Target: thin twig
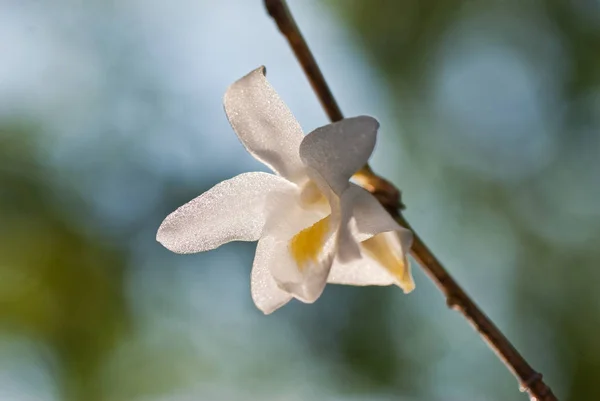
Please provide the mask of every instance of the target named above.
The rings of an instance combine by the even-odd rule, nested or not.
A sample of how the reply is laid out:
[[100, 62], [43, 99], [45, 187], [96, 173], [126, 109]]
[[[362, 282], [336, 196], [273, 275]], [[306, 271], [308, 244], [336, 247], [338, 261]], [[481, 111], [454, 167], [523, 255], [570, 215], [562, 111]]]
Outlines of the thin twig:
[[[535, 371], [496, 326], [471, 299], [447, 271], [412, 228], [400, 212], [401, 206], [399, 192], [391, 183], [375, 174], [367, 164], [355, 177], [379, 199], [382, 204], [399, 223], [414, 232], [414, 239], [411, 254], [443, 293], [449, 307], [461, 313], [466, 318], [518, 380], [521, 391], [529, 393], [531, 401], [558, 401], [551, 390], [544, 382], [541, 374]], [[284, 0], [263, 0], [268, 12], [275, 21], [282, 34], [286, 37], [328, 116], [332, 122], [344, 119], [341, 111], [318, 65], [297, 26]]]

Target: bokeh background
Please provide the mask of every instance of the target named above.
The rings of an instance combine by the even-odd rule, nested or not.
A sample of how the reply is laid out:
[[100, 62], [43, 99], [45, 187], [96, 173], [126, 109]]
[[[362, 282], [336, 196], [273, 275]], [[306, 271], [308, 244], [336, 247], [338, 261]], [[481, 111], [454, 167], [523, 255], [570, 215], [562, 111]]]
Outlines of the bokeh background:
[[[461, 317], [448, 309], [436, 288], [415, 265], [416, 291], [405, 297], [398, 288], [350, 288], [331, 285], [314, 306], [294, 302], [270, 316], [264, 316], [252, 305], [248, 282], [255, 244], [235, 243], [206, 254], [183, 256], [172, 254], [155, 242], [155, 231], [166, 214], [222, 180], [246, 171], [265, 170], [244, 151], [228, 124], [220, 103], [227, 85], [261, 64], [267, 65], [269, 78], [307, 132], [328, 122], [289, 49], [258, 0], [88, 0], [0, 0], [0, 401], [74, 401], [309, 400], [500, 401], [525, 399], [513, 378]], [[442, 261], [565, 401], [600, 400], [600, 296], [600, 15], [598, 0], [401, 0], [293, 0], [289, 3], [346, 115], [373, 114], [383, 123], [372, 166], [403, 189], [407, 217]]]

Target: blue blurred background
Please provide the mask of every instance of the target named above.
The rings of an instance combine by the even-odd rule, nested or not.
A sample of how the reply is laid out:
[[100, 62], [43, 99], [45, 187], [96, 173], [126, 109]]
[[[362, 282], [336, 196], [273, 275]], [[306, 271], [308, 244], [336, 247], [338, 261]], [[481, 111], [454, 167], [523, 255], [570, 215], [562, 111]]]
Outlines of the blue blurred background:
[[[0, 0], [0, 401], [372, 400], [439, 401], [499, 401], [525, 399], [513, 378], [460, 316], [448, 310], [436, 287], [414, 266], [417, 289], [407, 297], [397, 288], [352, 288], [331, 285], [315, 305], [293, 303], [267, 317], [252, 305], [248, 282], [255, 244], [230, 244], [207, 254], [182, 256], [169, 253], [154, 240], [157, 227], [168, 213], [220, 181], [242, 172], [265, 169], [245, 152], [227, 122], [221, 102], [226, 86], [260, 65], [267, 65], [268, 77], [307, 132], [328, 122], [286, 43], [258, 0], [158, 0], [82, 1]], [[600, 5], [596, 0], [478, 1], [458, 0], [290, 0], [290, 5], [346, 116], [373, 114], [382, 124], [372, 166], [402, 188], [408, 218], [443, 262], [564, 400], [600, 400], [600, 302], [596, 286], [600, 278]]]

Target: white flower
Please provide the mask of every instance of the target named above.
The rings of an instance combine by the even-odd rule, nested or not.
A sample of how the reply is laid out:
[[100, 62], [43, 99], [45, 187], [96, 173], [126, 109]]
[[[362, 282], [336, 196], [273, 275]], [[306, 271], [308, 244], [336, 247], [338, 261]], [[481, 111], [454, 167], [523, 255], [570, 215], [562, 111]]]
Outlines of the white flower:
[[265, 69], [261, 66], [230, 86], [224, 96], [224, 108], [231, 125], [248, 152], [272, 169], [277, 175], [260, 172], [245, 173], [220, 183], [169, 215], [158, 229], [157, 240], [170, 250], [179, 253], [194, 253], [210, 250], [230, 241], [258, 241], [251, 277], [252, 298], [259, 309], [268, 314], [285, 304], [293, 297], [310, 304], [320, 296], [327, 282], [351, 285], [400, 285], [407, 293], [414, 288], [406, 256], [412, 240], [412, 233], [398, 225], [370, 193], [349, 181], [352, 175], [367, 162], [373, 150], [379, 125], [375, 119], [364, 116], [351, 118], [319, 128], [304, 137], [300, 125], [265, 78]]

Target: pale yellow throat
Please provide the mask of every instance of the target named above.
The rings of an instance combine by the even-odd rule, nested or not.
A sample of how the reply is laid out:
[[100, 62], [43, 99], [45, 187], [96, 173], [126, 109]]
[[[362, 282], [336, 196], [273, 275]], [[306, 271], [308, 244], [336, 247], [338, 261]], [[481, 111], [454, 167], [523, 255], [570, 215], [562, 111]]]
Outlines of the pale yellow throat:
[[292, 238], [290, 242], [289, 247], [292, 257], [296, 262], [300, 270], [302, 270], [310, 263], [317, 263], [320, 252], [323, 248], [326, 237], [329, 230], [330, 221], [330, 217], [327, 216], [309, 227], [301, 231]]
[[395, 238], [391, 237], [398, 235], [394, 232], [388, 232], [386, 233], [381, 233], [361, 243], [362, 250], [384, 267], [397, 279], [399, 285], [405, 293], [411, 292], [415, 287], [407, 262], [402, 256], [402, 250], [397, 247], [394, 243]]

